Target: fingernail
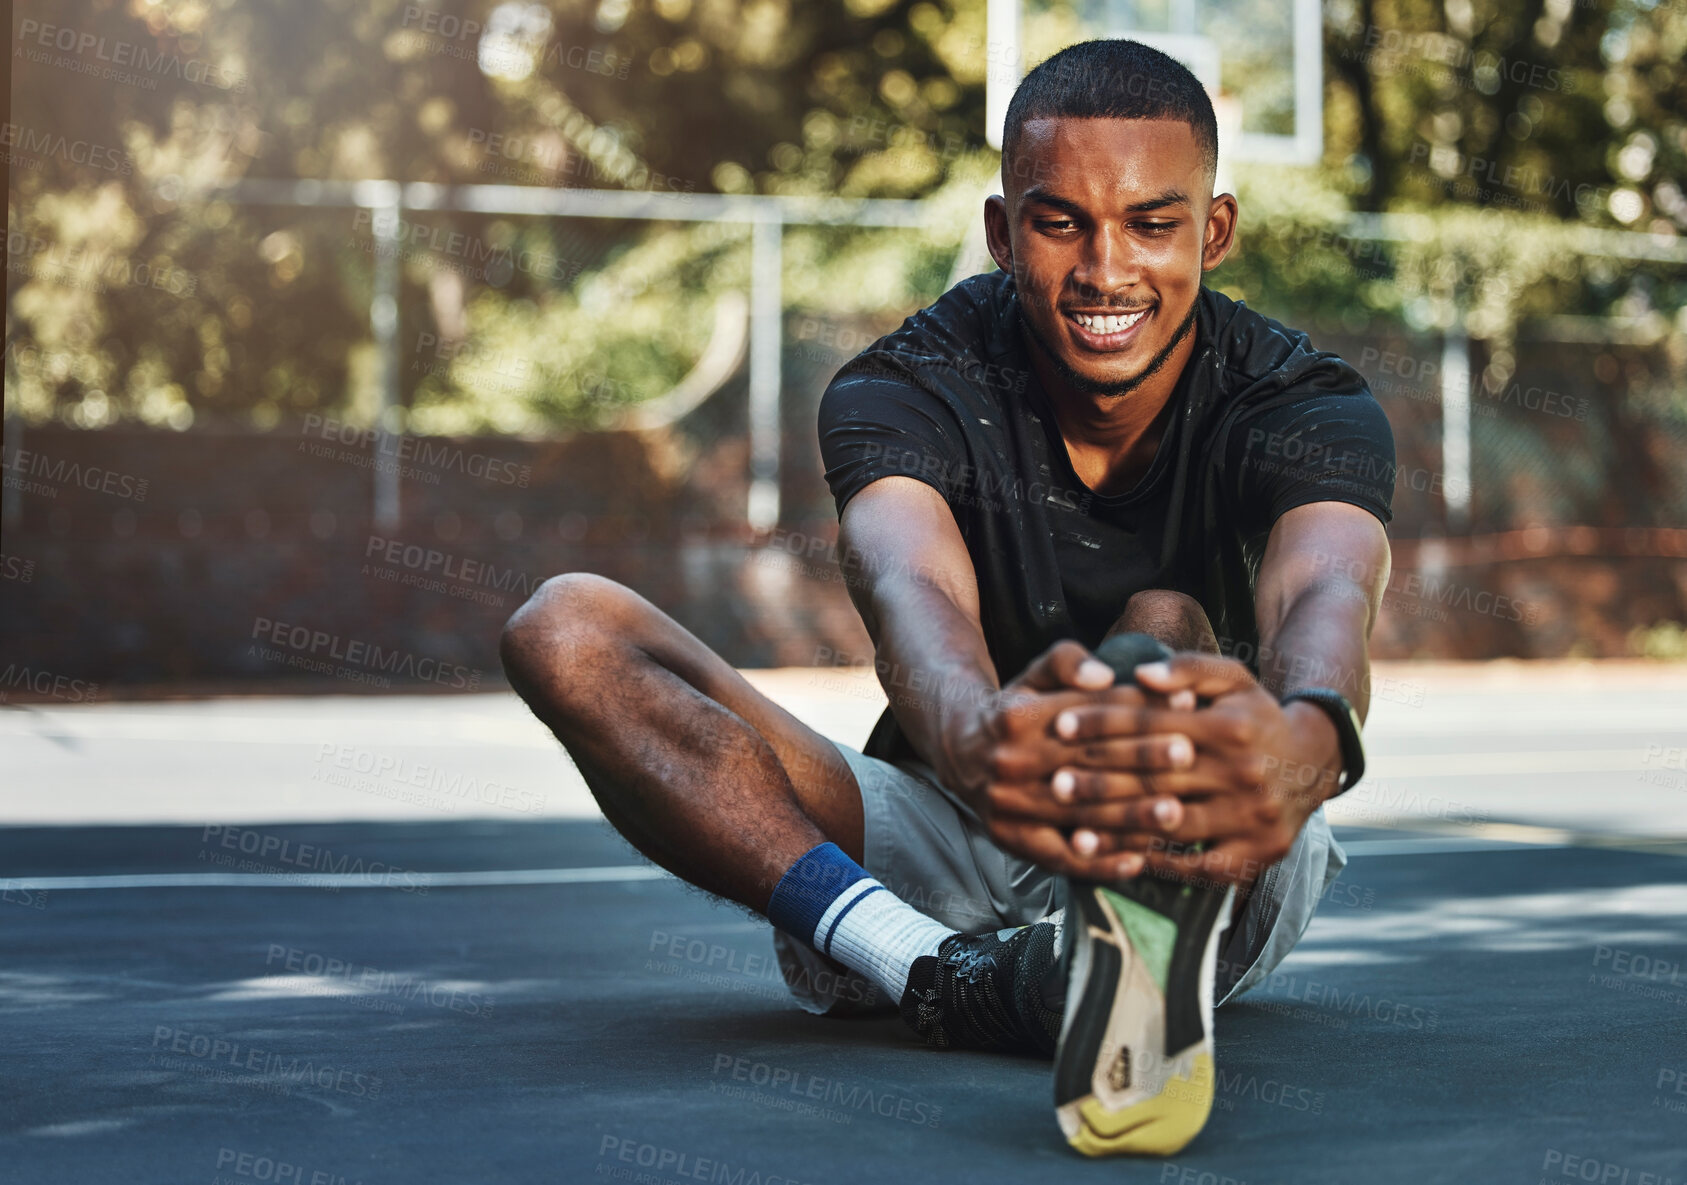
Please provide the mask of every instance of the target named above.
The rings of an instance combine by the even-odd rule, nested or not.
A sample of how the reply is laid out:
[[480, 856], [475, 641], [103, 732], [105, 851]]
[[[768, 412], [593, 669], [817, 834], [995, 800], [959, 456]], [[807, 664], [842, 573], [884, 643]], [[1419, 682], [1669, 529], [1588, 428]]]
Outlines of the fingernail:
[[1185, 689], [1174, 693], [1169, 698], [1169, 704], [1175, 710], [1185, 711], [1192, 710], [1196, 707], [1196, 697], [1194, 691]]
[[1170, 673], [1169, 666], [1164, 662], [1156, 662], [1137, 666], [1134, 673], [1138, 679], [1146, 678], [1152, 681], [1159, 681], [1168, 678]]
[[1168, 747], [1168, 753], [1173, 766], [1185, 767], [1193, 763], [1193, 750], [1191, 742], [1186, 737], [1175, 736], [1171, 741]]
[[1068, 800], [1073, 796], [1075, 789], [1075, 776], [1071, 771], [1061, 770], [1056, 773], [1052, 780], [1052, 788], [1056, 797], [1063, 800]]
[[1072, 837], [1072, 847], [1079, 855], [1088, 856], [1094, 854], [1099, 845], [1098, 837], [1094, 832], [1086, 830], [1077, 830]]
[[1136, 876], [1142, 869], [1143, 861], [1140, 856], [1132, 855], [1122, 858], [1116, 865], [1117, 875], [1122, 878], [1128, 878]]
[[1072, 737], [1077, 730], [1078, 722], [1077, 717], [1072, 712], [1063, 712], [1057, 717], [1056, 730], [1062, 737]]
[[1154, 814], [1157, 821], [1167, 825], [1174, 823], [1178, 813], [1178, 804], [1170, 800], [1163, 800], [1154, 805]]
[[1100, 685], [1111, 680], [1113, 672], [1106, 664], [1094, 659], [1086, 659], [1080, 665], [1076, 673], [1077, 679], [1082, 683]]

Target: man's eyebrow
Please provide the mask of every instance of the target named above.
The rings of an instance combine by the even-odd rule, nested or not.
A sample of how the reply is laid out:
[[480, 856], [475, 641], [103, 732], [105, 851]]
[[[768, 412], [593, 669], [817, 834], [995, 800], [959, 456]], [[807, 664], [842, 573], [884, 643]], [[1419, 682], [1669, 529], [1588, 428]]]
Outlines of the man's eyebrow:
[[[1084, 207], [1078, 202], [1055, 193], [1040, 184], [1035, 184], [1021, 194], [1021, 203], [1035, 203], [1055, 208], [1074, 215], [1086, 213]], [[1169, 190], [1157, 196], [1126, 206], [1126, 213], [1145, 213], [1177, 205], [1190, 206], [1191, 202], [1187, 195], [1177, 190]]]

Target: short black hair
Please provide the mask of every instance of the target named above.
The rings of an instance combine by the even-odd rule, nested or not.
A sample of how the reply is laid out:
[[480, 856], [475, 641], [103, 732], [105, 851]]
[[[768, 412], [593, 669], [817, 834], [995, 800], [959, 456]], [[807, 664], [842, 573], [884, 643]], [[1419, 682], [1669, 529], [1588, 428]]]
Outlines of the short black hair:
[[1159, 50], [1129, 39], [1098, 39], [1075, 44], [1056, 53], [1029, 72], [1016, 89], [1005, 115], [1002, 166], [1005, 183], [1026, 122], [1037, 119], [1076, 118], [1170, 119], [1186, 122], [1192, 129], [1209, 176], [1216, 174], [1218, 143], [1216, 119], [1210, 98], [1201, 83], [1183, 64]]

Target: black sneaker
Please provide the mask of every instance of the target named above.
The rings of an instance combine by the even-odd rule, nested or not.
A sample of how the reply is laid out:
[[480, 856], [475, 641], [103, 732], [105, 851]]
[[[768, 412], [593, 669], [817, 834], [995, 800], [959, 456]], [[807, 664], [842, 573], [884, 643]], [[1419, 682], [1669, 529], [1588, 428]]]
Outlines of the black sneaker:
[[[1228, 922], [1233, 890], [1228, 886], [1197, 886], [1145, 874], [1120, 884], [1068, 881], [1065, 943], [1070, 969], [1067, 1004], [1055, 1062], [1054, 1087], [1058, 1122], [1072, 1147], [1089, 1156], [1124, 1154], [1167, 1156], [1176, 1153], [1199, 1133], [1209, 1116], [1214, 1090], [1212, 1019], [1217, 942]], [[1096, 655], [1114, 666], [1120, 684], [1130, 680], [1135, 664], [1169, 656], [1160, 644], [1141, 635], [1122, 635], [1105, 643]]]
[[937, 955], [915, 959], [900, 1006], [902, 1018], [933, 1048], [963, 1048], [1051, 1056], [1058, 1040], [1065, 994], [1065, 965], [1056, 950], [1058, 927], [1051, 920], [979, 935], [955, 934], [944, 940]]

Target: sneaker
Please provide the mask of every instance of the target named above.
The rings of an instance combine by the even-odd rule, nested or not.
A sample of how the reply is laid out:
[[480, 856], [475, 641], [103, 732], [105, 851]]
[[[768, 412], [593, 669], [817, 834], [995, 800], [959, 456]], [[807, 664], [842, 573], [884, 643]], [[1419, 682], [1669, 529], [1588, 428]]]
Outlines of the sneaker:
[[1056, 1054], [1054, 1080], [1057, 1119], [1070, 1145], [1089, 1156], [1128, 1154], [1167, 1156], [1177, 1153], [1202, 1130], [1212, 1106], [1215, 1072], [1211, 1033], [1217, 940], [1228, 924], [1233, 888], [1202, 888], [1144, 875], [1119, 886], [1070, 882], [1065, 940], [1070, 961], [1068, 995]]
[[[1089, 1156], [1125, 1154], [1168, 1156], [1180, 1151], [1202, 1130], [1212, 1106], [1215, 1072], [1211, 1035], [1217, 941], [1229, 923], [1232, 887], [1199, 887], [1145, 874], [1117, 885], [1068, 881], [1064, 945], [1070, 976], [1055, 1062], [1054, 1085], [1058, 1121], [1070, 1145]], [[1136, 664], [1170, 656], [1162, 645], [1142, 635], [1123, 635], [1108, 640], [1096, 653], [1126, 682]]]
[[1058, 948], [1059, 927], [1050, 920], [978, 935], [955, 934], [942, 941], [937, 954], [915, 959], [900, 1006], [901, 1016], [932, 1048], [963, 1048], [1051, 1056], [1061, 1024], [1066, 970]]

